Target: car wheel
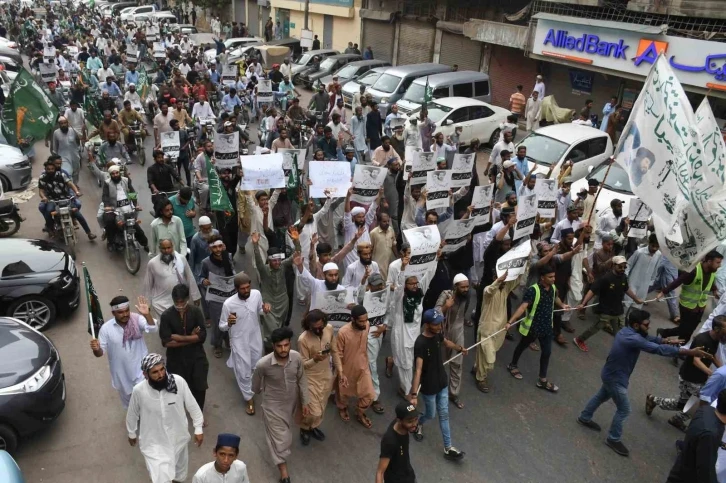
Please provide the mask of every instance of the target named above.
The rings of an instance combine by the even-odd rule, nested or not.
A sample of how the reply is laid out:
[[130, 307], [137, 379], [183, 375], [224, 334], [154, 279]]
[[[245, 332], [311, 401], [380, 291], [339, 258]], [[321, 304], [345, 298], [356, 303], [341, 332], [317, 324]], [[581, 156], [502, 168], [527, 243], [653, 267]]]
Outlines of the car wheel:
[[18, 444], [18, 437], [16, 433], [13, 428], [9, 426], [4, 424], [0, 424], [0, 450], [4, 450], [11, 454], [12, 454], [16, 451]]
[[2, 186], [2, 190], [5, 194], [6, 193], [11, 190], [11, 186], [9, 181], [4, 175], [0, 175], [0, 185]]
[[500, 136], [501, 130], [497, 128], [492, 134], [489, 141], [489, 144], [492, 148], [498, 141]]
[[32, 295], [20, 298], [11, 303], [8, 310], [8, 314], [24, 322], [39, 331], [43, 331], [55, 321], [56, 315], [56, 308], [53, 302], [44, 297], [37, 295]]

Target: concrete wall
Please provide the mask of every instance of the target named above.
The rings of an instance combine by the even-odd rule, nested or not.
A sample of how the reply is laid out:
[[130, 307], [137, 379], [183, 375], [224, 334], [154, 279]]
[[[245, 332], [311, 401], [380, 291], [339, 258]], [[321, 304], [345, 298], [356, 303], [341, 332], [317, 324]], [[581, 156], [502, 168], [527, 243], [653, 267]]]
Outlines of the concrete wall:
[[[310, 3], [309, 8], [309, 19], [308, 28], [323, 41], [324, 15], [333, 15], [333, 38], [332, 47], [342, 52], [346, 49], [349, 42], [361, 44], [361, 22], [358, 13], [361, 6], [362, 0], [355, 0], [352, 8], [329, 5]], [[290, 29], [290, 37], [300, 38], [301, 32], [304, 27], [304, 2], [287, 0], [272, 0], [271, 3], [273, 19], [276, 15], [276, 9], [286, 9], [290, 11], [290, 22], [295, 24], [295, 27]]]

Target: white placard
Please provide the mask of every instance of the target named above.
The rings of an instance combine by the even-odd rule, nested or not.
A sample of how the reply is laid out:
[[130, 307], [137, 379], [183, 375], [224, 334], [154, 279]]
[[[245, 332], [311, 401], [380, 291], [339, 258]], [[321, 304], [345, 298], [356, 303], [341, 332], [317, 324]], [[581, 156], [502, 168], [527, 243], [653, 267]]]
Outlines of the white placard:
[[538, 213], [541, 218], [555, 218], [556, 214], [556, 205], [557, 191], [556, 180], [553, 179], [537, 178], [534, 190], [535, 195], [537, 195], [537, 205]]
[[418, 150], [413, 151], [412, 164], [411, 183], [414, 185], [427, 183], [427, 177], [426, 175], [428, 171], [432, 171], [436, 169], [436, 162], [433, 152], [425, 152]]
[[230, 297], [236, 294], [237, 290], [234, 286], [234, 276], [226, 277], [209, 272], [208, 278], [210, 284], [207, 289], [205, 298], [207, 302], [212, 302], [223, 303]]
[[56, 81], [57, 77], [57, 66], [53, 63], [48, 63], [42, 62], [38, 64], [39, 71], [42, 81], [46, 83]]
[[470, 185], [472, 180], [475, 157], [475, 153], [464, 154], [456, 153], [453, 159], [451, 172], [452, 172], [450, 187], [455, 188], [466, 187]]
[[448, 208], [450, 205], [450, 188], [452, 174], [450, 170], [437, 170], [427, 172], [426, 197], [426, 210], [442, 208]]
[[335, 161], [311, 161], [309, 164], [309, 178], [312, 183], [309, 190], [309, 196], [313, 198], [326, 198], [324, 191], [329, 190], [331, 197], [345, 197], [349, 188], [351, 187], [350, 166], [348, 163]]
[[340, 290], [324, 291], [317, 291], [314, 303], [316, 308], [322, 311], [327, 315], [328, 322], [332, 323], [337, 322], [338, 327], [342, 321], [343, 324], [350, 321], [350, 310], [346, 307], [354, 301], [352, 290], [344, 289]]
[[232, 168], [239, 166], [239, 131], [228, 134], [216, 134], [214, 139], [215, 157], [215, 166], [217, 169]]
[[238, 69], [237, 65], [224, 65], [221, 81], [223, 85], [229, 85], [235, 88], [237, 73], [238, 75]]
[[303, 29], [302, 31], [301, 29], [301, 35], [300, 46], [303, 48], [311, 49], [313, 44], [313, 33], [311, 30], [307, 30]]
[[469, 236], [476, 225], [476, 220], [473, 218], [454, 220], [449, 223], [446, 230], [445, 237], [446, 244], [443, 248], [443, 252], [448, 253], [456, 251], [467, 243]]
[[165, 156], [168, 156], [172, 159], [176, 159], [179, 157], [180, 149], [180, 138], [179, 131], [171, 131], [160, 133], [161, 147], [163, 152]]
[[285, 177], [282, 166], [283, 160], [282, 154], [276, 153], [271, 154], [243, 156], [240, 158], [242, 167], [241, 189], [245, 191], [254, 191], [268, 189], [283, 188], [286, 186]]
[[490, 214], [493, 190], [494, 185], [492, 184], [482, 186], [476, 186], [474, 189], [472, 201], [473, 210], [470, 216], [474, 218], [476, 226], [484, 225], [490, 221]]
[[629, 209], [629, 214], [628, 216], [630, 220], [629, 224], [628, 235], [629, 238], [644, 238], [647, 234], [648, 220], [651, 216], [652, 210], [639, 199], [634, 197], [630, 202]]
[[258, 104], [271, 104], [274, 99], [274, 94], [272, 90], [272, 81], [268, 79], [261, 79], [257, 86], [257, 100]]
[[504, 272], [508, 270], [506, 281], [512, 281], [525, 272], [531, 251], [532, 245], [529, 239], [525, 239], [515, 247], [512, 248], [499, 258], [496, 263], [496, 272], [498, 277], [502, 276]]
[[73, 59], [76, 60], [79, 53], [78, 47], [74, 45], [70, 45], [66, 47], [68, 55]]
[[126, 50], [126, 63], [138, 63], [138, 46], [133, 43], [128, 43]]
[[297, 154], [297, 159], [298, 171], [301, 172], [303, 171], [307, 150], [305, 149], [278, 149], [277, 152], [283, 155], [283, 169], [285, 173], [285, 176], [289, 176], [290, 172], [293, 167], [294, 155]]
[[537, 196], [533, 194], [531, 195], [521, 197], [518, 201], [517, 220], [514, 229], [513, 240], [517, 240], [522, 237], [531, 235], [534, 229], [537, 215]]
[[384, 323], [387, 311], [388, 300], [390, 288], [386, 287], [382, 290], [375, 292], [366, 291], [364, 295], [363, 304], [367, 312], [369, 322], [371, 327], [375, 327]]
[[145, 31], [146, 40], [152, 42], [154, 42], [158, 40], [159, 31], [159, 27], [157, 26], [152, 25], [150, 26], [146, 26]]
[[405, 241], [409, 243], [411, 248], [410, 262], [406, 267], [404, 273], [407, 275], [421, 277], [431, 268], [436, 266], [437, 262], [437, 255], [440, 245], [441, 239], [439, 230], [437, 225], [428, 225], [420, 227], [404, 230]]
[[43, 50], [43, 58], [44, 62], [50, 63], [54, 63], [56, 60], [56, 48], [53, 46], [45, 46]]
[[370, 165], [364, 165], [356, 164], [353, 180], [353, 192], [350, 200], [366, 205], [372, 203], [376, 198], [380, 189], [383, 185], [388, 169], [383, 167], [379, 167]]
[[165, 59], [166, 57], [166, 51], [162, 43], [158, 42], [153, 42], [153, 54], [154, 58], [159, 59]]
[[413, 155], [414, 151], [420, 150], [420, 149], [414, 146], [405, 145], [404, 159], [407, 163], [412, 163], [413, 158], [414, 154]]

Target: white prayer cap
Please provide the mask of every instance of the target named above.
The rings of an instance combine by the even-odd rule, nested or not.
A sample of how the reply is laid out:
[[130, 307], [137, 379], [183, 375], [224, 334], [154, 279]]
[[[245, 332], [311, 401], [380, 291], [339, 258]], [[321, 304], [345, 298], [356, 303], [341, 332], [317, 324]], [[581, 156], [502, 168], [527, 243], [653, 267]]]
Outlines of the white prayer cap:
[[323, 270], [324, 273], [331, 270], [339, 270], [338, 265], [332, 262], [329, 262], [324, 265]]
[[211, 219], [207, 216], [203, 216], [199, 218], [198, 224], [201, 226], [205, 226], [210, 225], [212, 224]]
[[109, 174], [114, 173], [119, 173], [120, 171], [120, 167], [116, 165], [114, 165], [110, 167], [107, 170]]
[[468, 281], [468, 279], [465, 274], [460, 273], [456, 275], [453, 280], [453, 284], [455, 285], [461, 282]]
[[365, 213], [365, 209], [363, 207], [357, 206], [351, 210], [351, 216], [355, 216], [359, 214], [363, 214]]

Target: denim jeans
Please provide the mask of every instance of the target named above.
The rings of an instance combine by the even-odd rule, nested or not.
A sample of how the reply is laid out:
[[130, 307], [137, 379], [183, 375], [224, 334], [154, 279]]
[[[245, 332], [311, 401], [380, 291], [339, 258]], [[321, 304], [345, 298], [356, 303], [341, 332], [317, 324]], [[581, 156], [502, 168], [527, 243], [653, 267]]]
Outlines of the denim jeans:
[[451, 439], [449, 421], [448, 398], [448, 386], [445, 386], [439, 393], [431, 395], [419, 394], [424, 403], [424, 413], [419, 419], [418, 424], [423, 425], [426, 421], [431, 420], [435, 417], [437, 413], [445, 450], [447, 450], [452, 446]]
[[590, 400], [580, 415], [580, 419], [587, 422], [590, 422], [596, 410], [604, 403], [611, 398], [615, 404], [617, 409], [613, 417], [608, 436], [608, 439], [614, 442], [618, 442], [621, 440], [624, 422], [631, 412], [631, 406], [628, 398], [627, 387], [614, 383], [609, 383], [603, 382], [600, 389]]
[[[45, 220], [46, 227], [51, 231], [54, 227], [54, 223], [51, 214], [56, 208], [56, 204], [52, 201], [40, 202], [38, 208]], [[90, 233], [91, 231], [85, 219], [80, 211], [79, 205], [74, 201], [72, 205], [77, 211], [72, 212], [72, 217], [78, 220], [85, 233]]]

